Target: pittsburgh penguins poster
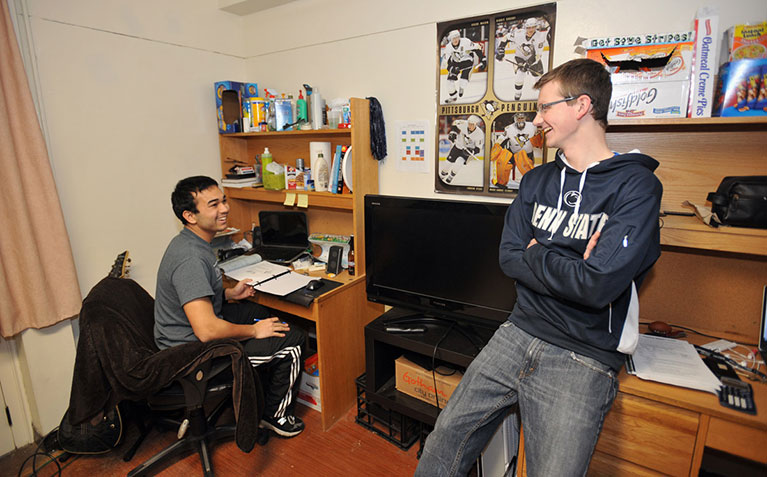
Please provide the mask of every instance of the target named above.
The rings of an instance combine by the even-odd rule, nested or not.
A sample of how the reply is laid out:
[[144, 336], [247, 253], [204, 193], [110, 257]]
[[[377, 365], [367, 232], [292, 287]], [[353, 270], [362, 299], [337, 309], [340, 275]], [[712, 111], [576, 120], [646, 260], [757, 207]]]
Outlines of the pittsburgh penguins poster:
[[537, 80], [551, 68], [556, 4], [549, 4], [438, 24], [438, 56], [437, 87], [438, 113], [436, 143], [435, 191], [443, 193], [482, 195], [516, 194], [522, 176], [534, 167], [546, 162], [543, 132], [533, 124], [536, 113], [537, 92], [534, 87]]

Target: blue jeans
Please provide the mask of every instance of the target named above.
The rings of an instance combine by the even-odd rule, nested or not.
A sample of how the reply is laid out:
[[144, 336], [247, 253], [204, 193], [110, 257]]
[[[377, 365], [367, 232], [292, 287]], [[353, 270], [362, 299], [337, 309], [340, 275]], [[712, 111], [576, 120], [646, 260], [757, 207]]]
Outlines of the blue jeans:
[[460, 383], [439, 416], [434, 429], [428, 437], [416, 472], [417, 477], [466, 475], [511, 407], [518, 403], [524, 436], [527, 476], [585, 475], [606, 414], [609, 410], [617, 393], [618, 384], [615, 371], [595, 360], [547, 343], [524, 332], [510, 322], [505, 322], [470, 365]]

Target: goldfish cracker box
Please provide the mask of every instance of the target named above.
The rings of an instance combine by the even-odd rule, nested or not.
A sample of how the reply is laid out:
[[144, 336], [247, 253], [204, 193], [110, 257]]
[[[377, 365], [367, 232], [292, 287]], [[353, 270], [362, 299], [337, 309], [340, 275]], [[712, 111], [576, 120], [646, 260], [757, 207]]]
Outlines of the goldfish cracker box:
[[686, 117], [689, 98], [695, 35], [693, 31], [670, 33], [620, 36], [587, 39], [585, 45], [587, 57], [605, 64], [611, 75], [613, 89], [607, 119], [634, 118], [675, 118]]
[[714, 116], [762, 116], [767, 115], [767, 59], [746, 59], [725, 63], [720, 69]]
[[[414, 363], [403, 356], [395, 360], [395, 389], [432, 405], [436, 405], [435, 394], [439, 397], [439, 408], [443, 408], [458, 385], [463, 375], [461, 372], [442, 366], [437, 367], [435, 374]], [[436, 394], [435, 391], [435, 376], [436, 378]]]

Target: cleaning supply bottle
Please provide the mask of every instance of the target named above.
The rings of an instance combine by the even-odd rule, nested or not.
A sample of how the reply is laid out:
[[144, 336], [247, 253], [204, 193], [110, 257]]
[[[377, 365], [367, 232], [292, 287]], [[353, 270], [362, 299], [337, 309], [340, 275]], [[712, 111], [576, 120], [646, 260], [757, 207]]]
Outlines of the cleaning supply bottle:
[[297, 120], [305, 122], [308, 121], [307, 103], [303, 96], [301, 91], [299, 89], [299, 97], [296, 103], [297, 115]]
[[271, 152], [270, 152], [268, 147], [265, 147], [263, 154], [261, 156], [262, 173], [266, 170], [267, 166], [273, 161], [273, 158]]

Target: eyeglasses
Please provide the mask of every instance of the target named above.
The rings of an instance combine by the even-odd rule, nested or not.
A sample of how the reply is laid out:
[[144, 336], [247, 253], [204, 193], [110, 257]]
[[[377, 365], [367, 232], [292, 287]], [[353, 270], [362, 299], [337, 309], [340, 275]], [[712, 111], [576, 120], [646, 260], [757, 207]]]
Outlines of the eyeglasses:
[[539, 114], [543, 114], [547, 112], [551, 107], [559, 103], [571, 101], [580, 97], [584, 95], [591, 97], [585, 93], [581, 93], [576, 95], [571, 96], [558, 100], [546, 103], [540, 104], [537, 107], [537, 111]]

